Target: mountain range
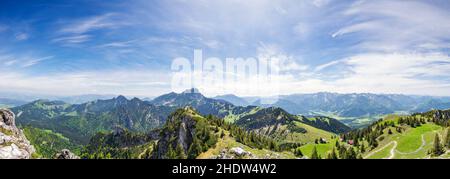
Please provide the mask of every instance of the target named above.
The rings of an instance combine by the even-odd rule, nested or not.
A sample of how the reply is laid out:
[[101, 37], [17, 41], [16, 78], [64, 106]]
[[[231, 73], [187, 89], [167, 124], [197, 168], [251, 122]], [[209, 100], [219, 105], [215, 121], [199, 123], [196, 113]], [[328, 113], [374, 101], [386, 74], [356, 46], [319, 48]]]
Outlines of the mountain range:
[[[30, 141], [35, 147], [37, 152], [34, 156], [52, 158], [54, 152], [71, 150], [83, 158], [295, 158], [300, 157], [313, 158], [327, 155], [334, 142], [342, 141], [339, 158], [371, 158], [373, 154], [394, 142], [390, 135], [393, 130], [409, 133], [415, 131], [418, 126], [422, 125], [437, 129], [444, 135], [445, 128], [439, 126], [448, 126], [448, 111], [440, 112], [417, 113], [413, 114], [415, 122], [411, 118], [395, 117], [395, 123], [384, 124], [393, 118], [388, 117], [354, 131], [344, 123], [345, 119], [337, 119], [313, 113], [304, 115], [288, 112], [297, 108], [283, 108], [272, 105], [262, 105], [260, 100], [254, 100], [260, 106], [250, 105], [238, 106], [222, 98], [208, 98], [194, 88], [181, 93], [169, 93], [146, 101], [136, 98], [128, 99], [122, 95], [111, 99], [91, 101], [79, 104], [72, 104], [61, 101], [37, 100], [11, 109], [16, 115], [16, 122]], [[395, 109], [416, 104], [422, 97], [416, 98], [398, 95], [387, 96], [366, 94], [342, 95], [330, 93], [322, 93], [313, 95], [303, 95], [280, 98], [276, 104], [300, 105], [292, 101], [318, 101], [310, 105], [318, 107], [329, 102], [331, 106], [321, 106], [329, 110], [340, 110], [342, 106], [359, 111], [367, 111], [376, 114], [382, 113], [389, 108]], [[422, 106], [431, 105], [445, 107], [444, 99], [431, 99]], [[317, 154], [313, 154], [316, 147], [321, 147]], [[364, 146], [352, 144], [359, 140]], [[371, 106], [379, 110], [370, 111]], [[357, 107], [369, 101], [368, 105]], [[391, 132], [379, 132], [387, 129]], [[343, 104], [338, 106], [330, 103]]]
[[[243, 106], [251, 105], [265, 107], [280, 107], [292, 114], [309, 115], [323, 115], [340, 119], [345, 123], [353, 127], [360, 127], [365, 126], [387, 114], [391, 114], [395, 113], [402, 114], [409, 114], [417, 112], [424, 112], [435, 109], [446, 109], [450, 108], [450, 97], [444, 97], [418, 96], [411, 95], [389, 94], [372, 94], [368, 93], [352, 94], [342, 94], [321, 92], [323, 93], [283, 95], [283, 96], [263, 98], [253, 97], [240, 97], [233, 95], [216, 96], [215, 99], [225, 100], [236, 105]], [[275, 101], [272, 103], [264, 104], [262, 101]], [[366, 120], [361, 122], [361, 118]]]
[[[171, 93], [158, 97], [151, 101], [143, 101], [137, 98], [129, 99], [123, 96], [119, 96], [108, 100], [97, 100], [80, 104], [71, 104], [60, 101], [39, 100], [20, 106], [12, 108], [12, 111], [17, 114], [17, 118], [18, 124], [25, 126], [30, 125], [41, 128], [49, 129], [62, 134], [79, 143], [83, 144], [87, 143], [92, 136], [99, 132], [105, 132], [109, 131], [116, 126], [121, 126], [133, 132], [143, 132], [162, 127], [165, 123], [168, 115], [179, 108], [192, 107], [202, 115], [206, 116], [211, 115], [224, 119], [228, 122], [237, 124], [254, 131], [261, 131], [265, 128], [270, 128], [274, 136], [277, 132], [279, 135], [283, 127], [290, 126], [282, 131], [286, 132], [290, 131], [296, 131], [300, 133], [307, 133], [309, 128], [313, 128], [313, 131], [322, 130], [331, 133], [339, 133], [348, 131], [351, 129], [333, 118], [319, 117], [309, 117], [292, 115], [280, 108], [273, 107], [269, 108], [265, 108], [254, 106], [246, 106], [248, 107], [236, 106], [223, 100], [219, 100], [208, 98], [197, 92], [185, 92], [183, 93]], [[277, 118], [280, 122], [270, 123], [265, 122], [273, 118]]]

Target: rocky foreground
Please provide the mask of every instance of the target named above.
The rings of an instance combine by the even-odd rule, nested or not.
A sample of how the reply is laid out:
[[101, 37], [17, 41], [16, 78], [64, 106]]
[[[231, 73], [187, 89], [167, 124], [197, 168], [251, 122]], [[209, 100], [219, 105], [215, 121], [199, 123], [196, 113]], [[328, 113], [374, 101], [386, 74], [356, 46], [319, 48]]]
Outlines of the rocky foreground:
[[9, 110], [5, 109], [0, 109], [0, 159], [29, 159], [35, 151], [35, 149], [26, 138], [22, 131], [16, 127], [15, 122], [15, 117], [14, 113]]

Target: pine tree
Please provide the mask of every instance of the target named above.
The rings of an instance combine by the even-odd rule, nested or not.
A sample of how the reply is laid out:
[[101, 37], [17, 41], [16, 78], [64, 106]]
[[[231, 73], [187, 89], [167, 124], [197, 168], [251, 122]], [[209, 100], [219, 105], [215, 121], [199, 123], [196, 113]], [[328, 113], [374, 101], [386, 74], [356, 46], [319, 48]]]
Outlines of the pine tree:
[[178, 142], [176, 149], [176, 154], [178, 159], [186, 159], [187, 157], [184, 150], [183, 146], [179, 143]]
[[327, 159], [338, 159], [338, 158], [335, 148], [333, 147], [332, 151], [329, 153]]
[[317, 149], [315, 145], [312, 151], [311, 158], [312, 159], [320, 159], [320, 157], [317, 151]]
[[365, 153], [366, 151], [364, 143], [363, 142], [360, 148], [360, 151], [361, 153]]
[[172, 144], [169, 144], [168, 149], [165, 155], [166, 158], [169, 159], [175, 159], [177, 158], [177, 154], [176, 154], [175, 150], [173, 150]]
[[194, 138], [194, 139], [191, 145], [188, 150], [187, 157], [190, 159], [195, 159], [202, 151], [202, 147], [199, 142], [198, 139]]
[[303, 154], [299, 146], [298, 149], [297, 147], [294, 151], [294, 154], [298, 157], [303, 157]]
[[389, 135], [393, 134], [392, 130], [390, 129], [389, 128], [388, 133]]
[[445, 154], [445, 150], [443, 146], [440, 141], [441, 141], [439, 136], [440, 135], [436, 134], [433, 146], [432, 153], [431, 151], [432, 156], [438, 156], [443, 154], [444, 152]]
[[356, 153], [353, 148], [349, 148], [347, 151], [345, 158], [346, 159], [356, 159], [357, 158]]

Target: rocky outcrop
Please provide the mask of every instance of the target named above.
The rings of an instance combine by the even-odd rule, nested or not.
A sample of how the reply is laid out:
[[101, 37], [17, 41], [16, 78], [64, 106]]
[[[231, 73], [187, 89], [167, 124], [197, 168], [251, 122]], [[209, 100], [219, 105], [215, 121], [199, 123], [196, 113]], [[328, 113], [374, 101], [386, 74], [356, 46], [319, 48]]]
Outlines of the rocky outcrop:
[[0, 159], [27, 159], [31, 158], [31, 156], [35, 151], [34, 147], [30, 143], [26, 138], [22, 131], [16, 127], [15, 122], [15, 117], [14, 113], [9, 110], [5, 109], [0, 109]]
[[156, 151], [154, 153], [153, 158], [162, 159], [166, 159], [166, 155], [169, 150], [169, 146], [173, 149], [180, 144], [186, 154], [193, 141], [193, 136], [195, 135], [196, 121], [193, 116], [188, 114], [188, 113], [194, 109], [187, 107], [185, 109], [181, 109], [170, 115], [167, 123], [161, 132], [160, 137], [161, 137], [156, 147]]
[[69, 150], [68, 149], [64, 149], [62, 150], [58, 153], [56, 154], [54, 158], [57, 159], [80, 159], [80, 157], [74, 154]]

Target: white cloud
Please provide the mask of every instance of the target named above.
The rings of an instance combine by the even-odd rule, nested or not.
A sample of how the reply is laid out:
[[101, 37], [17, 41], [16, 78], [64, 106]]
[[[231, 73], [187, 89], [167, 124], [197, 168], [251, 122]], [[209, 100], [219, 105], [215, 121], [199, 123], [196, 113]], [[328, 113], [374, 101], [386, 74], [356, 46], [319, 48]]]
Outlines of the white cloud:
[[124, 47], [128, 47], [132, 46], [135, 41], [136, 43], [136, 40], [131, 40], [129, 41], [112, 42], [108, 43], [98, 46], [100, 48], [112, 48], [116, 47], [117, 48]]
[[15, 35], [16, 40], [20, 41], [27, 40], [29, 37], [29, 35], [25, 33], [19, 33]]
[[46, 57], [39, 58], [33, 59], [27, 59], [22, 61], [24, 62], [21, 62], [23, 68], [24, 67], [30, 67], [40, 63], [40, 62], [51, 59], [54, 57], [52, 56], [48, 56]]
[[322, 7], [327, 5], [332, 1], [330, 0], [312, 0], [312, 4], [316, 6], [317, 7]]
[[384, 93], [422, 94], [431, 95], [450, 95], [448, 88], [450, 85], [450, 74], [447, 72], [450, 71], [450, 56], [439, 53], [431, 53], [427, 54], [415, 53], [394, 53], [390, 54], [380, 53], [374, 53], [372, 54], [365, 54], [353, 56], [345, 59], [328, 63], [317, 68], [329, 67], [335, 65], [339, 65], [346, 66], [350, 73], [334, 81], [330, 81], [322, 80], [321, 84], [326, 84], [328, 87], [336, 92], [361, 92]]
[[42, 62], [43, 61], [48, 60], [54, 58], [54, 56], [36, 57], [36, 55], [33, 55], [27, 52], [25, 52], [22, 54], [14, 54], [2, 52], [0, 52], [0, 61], [3, 65], [4, 66], [0, 66], [0, 71], [4, 72], [9, 71], [12, 69], [25, 68], [27, 68], [38, 64]]
[[91, 36], [89, 35], [75, 35], [73, 36], [69, 36], [59, 37], [52, 40], [53, 43], [62, 43], [68, 45], [75, 44], [79, 44], [90, 40], [91, 38]]
[[88, 34], [98, 30], [110, 29], [109, 30], [113, 29], [117, 29], [131, 24], [131, 22], [127, 22], [120, 14], [114, 13], [106, 13], [106, 14], [80, 19], [70, 20], [61, 27], [58, 33], [58, 37], [54, 38], [51, 42], [59, 42], [65, 45], [69, 45], [80, 44], [91, 40], [93, 36]]
[[134, 70], [135, 71], [123, 70], [110, 71], [78, 72], [57, 74], [33, 75], [27, 75], [22, 73], [7, 71], [2, 72], [0, 75], [2, 82], [0, 85], [0, 89], [6, 89], [11, 91], [24, 92], [31, 92], [39, 94], [64, 95], [95, 94], [117, 94], [141, 96], [152, 96], [170, 91], [170, 88], [166, 86], [169, 77], [164, 73], [152, 71]]
[[111, 13], [101, 15], [92, 17], [84, 19], [72, 21], [72, 22], [64, 27], [60, 30], [63, 34], [64, 33], [83, 34], [92, 31], [102, 29], [106, 29], [117, 28], [126, 24], [127, 23], [125, 23], [121, 21], [115, 21], [119, 19], [117, 19], [117, 14]]
[[351, 23], [343, 27], [332, 34], [333, 37], [352, 38], [358, 38], [363, 42], [354, 47], [368, 50], [377, 50], [390, 52], [416, 49], [420, 50], [421, 45], [426, 44], [435, 47], [447, 42], [450, 32], [450, 13], [446, 8], [430, 5], [432, 4], [421, 1], [403, 1], [379, 0], [377, 1], [358, 1], [345, 10], [340, 17], [347, 19], [351, 19]]

